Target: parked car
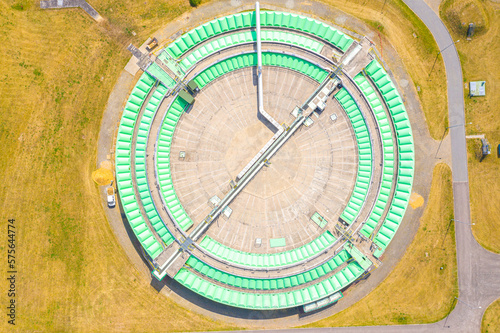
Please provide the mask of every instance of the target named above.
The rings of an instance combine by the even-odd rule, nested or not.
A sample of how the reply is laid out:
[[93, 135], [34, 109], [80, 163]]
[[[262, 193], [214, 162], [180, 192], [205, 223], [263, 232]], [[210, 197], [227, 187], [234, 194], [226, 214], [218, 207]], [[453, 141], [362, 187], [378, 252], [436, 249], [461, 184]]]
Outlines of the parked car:
[[116, 205], [115, 193], [114, 188], [113, 186], [109, 186], [108, 188], [107, 186], [107, 203], [109, 208], [114, 208]]

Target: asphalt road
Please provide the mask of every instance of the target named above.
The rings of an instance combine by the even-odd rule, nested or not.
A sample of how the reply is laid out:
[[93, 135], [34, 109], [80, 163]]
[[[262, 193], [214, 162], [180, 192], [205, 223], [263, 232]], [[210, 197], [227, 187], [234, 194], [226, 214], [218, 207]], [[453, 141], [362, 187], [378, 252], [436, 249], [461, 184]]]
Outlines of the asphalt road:
[[465, 132], [465, 126], [463, 82], [460, 60], [452, 38], [443, 23], [434, 11], [422, 0], [403, 0], [407, 5], [416, 13], [432, 33], [438, 45], [445, 64], [447, 78], [448, 92], [449, 128], [451, 137], [452, 169], [455, 220], [461, 221], [455, 224], [458, 268], [459, 294], [459, 300], [455, 309], [443, 323], [443, 327], [455, 331], [471, 332], [480, 330], [481, 321], [484, 311], [491, 302], [500, 297], [500, 256], [487, 251], [478, 244], [472, 235], [471, 224], [467, 156]]
[[454, 196], [454, 208], [455, 224], [458, 271], [459, 295], [456, 306], [449, 316], [437, 323], [420, 325], [385, 326], [361, 327], [267, 330], [265, 332], [329, 332], [333, 331], [354, 332], [435, 332], [443, 331], [454, 332], [479, 332], [481, 327], [481, 321], [485, 310], [493, 301], [500, 297], [500, 255], [489, 252], [480, 246], [476, 241], [472, 233], [471, 226], [467, 156], [465, 132], [465, 125], [463, 83], [461, 65], [454, 42], [444, 24], [433, 10], [422, 0], [403, 0], [420, 18], [427, 26], [433, 35], [438, 45], [445, 64], [447, 78], [448, 92], [449, 128], [451, 139], [453, 188]]

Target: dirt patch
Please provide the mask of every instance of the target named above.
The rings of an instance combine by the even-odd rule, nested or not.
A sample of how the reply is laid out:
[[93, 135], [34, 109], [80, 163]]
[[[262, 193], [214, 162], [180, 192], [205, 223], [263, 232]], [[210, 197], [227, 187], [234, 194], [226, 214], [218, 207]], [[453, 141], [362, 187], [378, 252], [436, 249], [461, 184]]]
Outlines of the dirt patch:
[[100, 163], [100, 168], [96, 170], [92, 173], [92, 179], [99, 185], [106, 185], [110, 184], [112, 180], [114, 180], [112, 169], [112, 163], [109, 161], [104, 161]]
[[424, 198], [419, 194], [415, 192], [413, 192], [410, 197], [410, 199], [409, 203], [412, 208], [415, 209], [422, 206], [424, 203]]

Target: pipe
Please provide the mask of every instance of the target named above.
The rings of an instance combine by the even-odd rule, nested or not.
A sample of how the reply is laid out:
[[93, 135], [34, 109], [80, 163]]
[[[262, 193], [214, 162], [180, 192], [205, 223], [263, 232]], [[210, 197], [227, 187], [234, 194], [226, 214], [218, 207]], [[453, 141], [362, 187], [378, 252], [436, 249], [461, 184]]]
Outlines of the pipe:
[[256, 18], [256, 23], [257, 45], [257, 50], [258, 66], [257, 70], [258, 80], [258, 99], [259, 111], [264, 110], [263, 103], [263, 95], [262, 72], [262, 65], [261, 38], [260, 15], [260, 7], [259, 2], [256, 2], [256, 8], [255, 12]]
[[275, 120], [264, 110], [263, 101], [263, 94], [262, 71], [262, 57], [261, 38], [260, 15], [260, 7], [259, 2], [256, 2], [255, 8], [256, 22], [257, 46], [257, 54], [258, 66], [257, 70], [258, 82], [258, 105], [259, 111], [277, 130], [276, 137], [284, 131], [281, 125]]

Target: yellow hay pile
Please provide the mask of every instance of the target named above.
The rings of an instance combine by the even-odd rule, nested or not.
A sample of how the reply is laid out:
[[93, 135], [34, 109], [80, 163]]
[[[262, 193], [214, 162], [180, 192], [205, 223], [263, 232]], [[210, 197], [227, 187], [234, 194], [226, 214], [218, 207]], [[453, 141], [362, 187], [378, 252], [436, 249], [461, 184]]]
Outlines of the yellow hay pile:
[[415, 192], [413, 192], [410, 197], [409, 203], [412, 208], [415, 209], [422, 206], [424, 203], [424, 199], [422, 196]]
[[92, 179], [99, 185], [109, 185], [114, 178], [113, 177], [112, 166], [110, 161], [106, 161], [102, 162], [99, 169], [95, 170], [92, 174]]

